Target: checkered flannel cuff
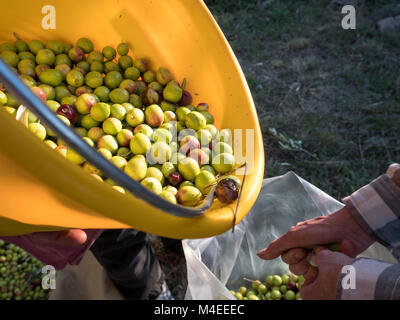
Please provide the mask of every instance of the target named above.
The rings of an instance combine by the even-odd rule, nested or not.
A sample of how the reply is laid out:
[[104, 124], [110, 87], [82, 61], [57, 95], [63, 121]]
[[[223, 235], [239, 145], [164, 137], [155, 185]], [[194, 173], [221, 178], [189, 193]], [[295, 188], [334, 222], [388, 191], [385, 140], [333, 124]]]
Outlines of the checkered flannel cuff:
[[[343, 199], [343, 201], [354, 217], [366, 231], [370, 234], [379, 242], [385, 246], [390, 250], [397, 260], [400, 260], [400, 186], [395, 183], [390, 174], [394, 174], [389, 169], [387, 174], [382, 175], [367, 185], [356, 191], [350, 196]], [[395, 172], [400, 172], [399, 167]]]

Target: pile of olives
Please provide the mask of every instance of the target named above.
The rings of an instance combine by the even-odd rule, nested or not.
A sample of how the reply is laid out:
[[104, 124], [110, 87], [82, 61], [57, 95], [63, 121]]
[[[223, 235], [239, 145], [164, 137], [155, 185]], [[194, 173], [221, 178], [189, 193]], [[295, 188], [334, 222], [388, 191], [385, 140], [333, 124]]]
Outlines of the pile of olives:
[[43, 290], [41, 283], [41, 269], [44, 265], [42, 263], [22, 249], [12, 244], [7, 243], [0, 239], [0, 300], [47, 300], [49, 295], [49, 290]]
[[[25, 82], [67, 126], [73, 126], [75, 131], [92, 147], [131, 177], [164, 199], [187, 206], [195, 206], [209, 193], [212, 185], [218, 183], [223, 176], [231, 182], [221, 184], [217, 196], [220, 201], [230, 203], [236, 199], [241, 180], [230, 174], [236, 167], [232, 147], [232, 135], [229, 129], [218, 130], [214, 125], [214, 118], [207, 103], [192, 104], [192, 95], [185, 89], [186, 79], [179, 84], [168, 69], [162, 67], [152, 71], [150, 61], [145, 58], [133, 58], [128, 55], [130, 48], [126, 43], [120, 43], [116, 49], [108, 45], [100, 51], [95, 50], [92, 40], [81, 38], [74, 45], [54, 40], [44, 43], [40, 40], [7, 42], [0, 45], [0, 57], [14, 69]], [[28, 112], [28, 129], [63, 157], [80, 166], [98, 180], [108, 183], [117, 191], [125, 193], [123, 189], [70, 148], [49, 129], [42, 124], [33, 113]], [[0, 105], [15, 116], [20, 103], [8, 93], [0, 90]]]
[[235, 298], [239, 300], [301, 300], [299, 289], [306, 279], [302, 276], [297, 276], [293, 274], [284, 274], [282, 275], [270, 275], [266, 277], [265, 282], [261, 282], [260, 280], [245, 280], [251, 282], [251, 287], [241, 286], [237, 292], [230, 290], [230, 291]]

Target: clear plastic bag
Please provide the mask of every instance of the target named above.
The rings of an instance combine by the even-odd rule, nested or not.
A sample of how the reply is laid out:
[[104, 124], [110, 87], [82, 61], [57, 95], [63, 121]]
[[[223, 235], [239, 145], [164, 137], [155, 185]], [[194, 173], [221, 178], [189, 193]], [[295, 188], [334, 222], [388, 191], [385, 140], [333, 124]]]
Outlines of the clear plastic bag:
[[[270, 261], [260, 259], [256, 254], [260, 250], [265, 247], [273, 240], [282, 235], [299, 222], [339, 210], [344, 205], [339, 202], [292, 172], [285, 175], [264, 180], [259, 196], [250, 213], [235, 227], [234, 232], [230, 231], [211, 238], [186, 240], [182, 241], [187, 264], [188, 285], [185, 299], [206, 300], [235, 299], [229, 291], [231, 289], [236, 290], [242, 285], [246, 284], [243, 278], [262, 279], [271, 274], [288, 272], [288, 267], [280, 258]], [[369, 248], [362, 256], [370, 257], [393, 263], [396, 261], [387, 249], [377, 244]]]

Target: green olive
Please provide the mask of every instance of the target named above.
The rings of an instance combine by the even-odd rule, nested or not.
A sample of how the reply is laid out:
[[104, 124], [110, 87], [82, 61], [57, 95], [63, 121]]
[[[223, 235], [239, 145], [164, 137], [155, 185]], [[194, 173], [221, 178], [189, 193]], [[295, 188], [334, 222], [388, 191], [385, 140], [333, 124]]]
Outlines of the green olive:
[[137, 68], [133, 67], [129, 67], [125, 69], [124, 73], [124, 77], [127, 79], [129, 79], [135, 81], [140, 77], [140, 72]]
[[256, 295], [256, 292], [253, 290], [249, 290], [246, 292], [246, 296], [249, 297], [251, 295]]
[[28, 127], [31, 132], [39, 138], [39, 139], [44, 141], [46, 137], [47, 133], [45, 127], [39, 123], [30, 123]]
[[109, 101], [109, 97], [110, 91], [107, 87], [103, 86], [99, 86], [95, 88], [94, 93], [97, 97], [98, 96], [101, 102], [107, 102]]
[[186, 117], [190, 112], [191, 114], [191, 111], [186, 107], [178, 107], [180, 108], [176, 109], [176, 114], [179, 121], [185, 121]]
[[17, 67], [19, 61], [19, 57], [18, 56], [14, 51], [9, 50], [5, 50], [0, 53], [0, 56], [4, 61], [6, 63], [13, 67]]
[[104, 57], [101, 52], [97, 51], [93, 51], [89, 53], [87, 57], [87, 61], [88, 65], [92, 65], [94, 62], [98, 62], [102, 64], [104, 61]]
[[271, 298], [274, 300], [280, 300], [282, 296], [280, 291], [278, 290], [272, 290], [271, 293]]
[[167, 85], [164, 89], [163, 91], [163, 95], [164, 99], [168, 101], [173, 103], [177, 103], [181, 100], [182, 96], [182, 88], [178, 87], [180, 86], [172, 85]]
[[37, 52], [45, 47], [43, 43], [39, 40], [31, 40], [28, 45], [29, 46], [29, 50], [34, 54], [37, 54]]
[[196, 131], [203, 129], [207, 125], [206, 120], [202, 114], [196, 111], [192, 111], [185, 116], [185, 124], [187, 128], [190, 128]]
[[147, 87], [146, 83], [145, 82], [141, 80], [137, 80], [136, 82], [135, 80], [136, 88], [136, 94], [141, 95], [143, 92]]
[[268, 275], [266, 278], [265, 282], [267, 282], [265, 283], [271, 286], [273, 285], [273, 277], [272, 275]]
[[147, 71], [149, 68], [149, 61], [147, 59], [143, 58], [139, 58], [135, 60], [134, 67], [138, 69], [139, 71], [143, 73]]
[[182, 183], [179, 188], [177, 195], [178, 202], [183, 205], [192, 207], [197, 205], [201, 199], [202, 195], [200, 191], [196, 188], [192, 186], [188, 185], [184, 185], [182, 188]]
[[72, 65], [70, 58], [65, 54], [58, 54], [55, 58], [55, 63], [54, 63], [56, 66], [61, 64], [65, 64], [69, 66], [71, 69]]
[[20, 60], [25, 59], [29, 59], [33, 61], [33, 62], [37, 61], [34, 59], [36, 59], [34, 55], [32, 53], [28, 51], [26, 51], [18, 53], [18, 58], [19, 56]]
[[172, 141], [173, 135], [172, 137], [172, 133], [165, 129], [160, 128], [153, 130], [152, 140], [155, 142], [160, 141], [164, 142], [168, 144]]
[[69, 85], [76, 88], [81, 87], [85, 82], [85, 78], [83, 74], [79, 71], [75, 69], [72, 69], [66, 76], [66, 80]]
[[123, 79], [121, 73], [117, 71], [110, 71], [106, 76], [104, 80], [104, 81], [106, 85], [109, 89], [113, 89], [118, 88]]
[[42, 83], [47, 84], [54, 87], [60, 86], [63, 80], [63, 75], [59, 71], [52, 69], [51, 69], [43, 71], [39, 76], [39, 79]]
[[238, 292], [242, 294], [243, 295], [245, 295], [247, 291], [247, 288], [243, 286], [239, 288]]
[[[213, 185], [212, 184], [216, 179], [214, 175], [211, 173], [205, 170], [200, 170], [200, 171], [195, 178], [195, 186], [205, 195], [209, 193]], [[254, 285], [253, 288], [254, 290]]]
[[126, 114], [127, 112], [124, 106], [120, 104], [115, 104], [111, 105], [111, 116], [118, 119], [122, 121], [125, 120]]
[[151, 145], [151, 146], [146, 156], [149, 163], [154, 165], [155, 164], [162, 164], [165, 162], [170, 160], [172, 152], [171, 149], [168, 144], [164, 142], [158, 141]]
[[104, 70], [107, 75], [109, 72], [116, 71], [120, 71], [120, 69], [119, 65], [112, 61], [107, 61], [104, 65]]
[[107, 134], [114, 135], [114, 136], [118, 134], [122, 129], [122, 122], [116, 118], [110, 117], [103, 122], [103, 131]]
[[159, 83], [163, 85], [165, 85], [172, 80], [172, 76], [169, 70], [161, 67], [157, 72], [156, 74], [156, 78]]
[[165, 178], [163, 174], [160, 169], [159, 169], [155, 167], [150, 167], [148, 168], [147, 169], [145, 178], [146, 177], [152, 177], [158, 180], [161, 184], [162, 185], [164, 185], [165, 181]]
[[76, 44], [77, 47], [82, 49], [85, 53], [90, 53], [94, 48], [93, 44], [90, 39], [84, 38], [79, 38]]
[[127, 163], [126, 159], [122, 158], [124, 157], [117, 156], [115, 156], [111, 158], [110, 161], [112, 163], [117, 167], [118, 167], [118, 168], [123, 170], [125, 167]]
[[71, 68], [66, 64], [59, 64], [57, 65], [56, 65], [54, 69], [58, 71], [62, 74], [64, 82], [66, 79], [67, 74], [71, 71]]
[[[21, 40], [16, 40], [14, 44], [15, 44], [15, 49], [16, 47], [17, 52], [25, 52], [29, 50], [28, 44], [25, 41]], [[0, 50], [1, 52], [1, 48]]]
[[134, 135], [130, 141], [130, 148], [133, 153], [133, 154], [138, 155], [138, 154], [145, 155], [150, 148], [151, 147], [151, 143], [149, 138], [144, 134], [139, 132]]
[[95, 121], [102, 122], [109, 117], [111, 112], [110, 107], [108, 104], [100, 102], [101, 103], [96, 103], [90, 110], [90, 114], [91, 116]]
[[127, 43], [119, 43], [117, 47], [117, 51], [120, 56], [125, 56], [127, 55], [129, 51], [129, 47]]
[[133, 66], [133, 59], [129, 56], [121, 56], [118, 61], [118, 63], [122, 70], [125, 70]]
[[294, 292], [295, 291], [290, 290], [286, 291], [285, 295], [285, 299], [288, 300], [295, 300], [296, 298], [296, 293]]
[[290, 279], [289, 275], [285, 274], [284, 273], [281, 277], [282, 281], [282, 285], [283, 284], [285, 285], [289, 283]]
[[53, 51], [55, 55], [59, 55], [64, 53], [64, 44], [61, 42], [57, 40], [49, 40], [46, 44], [46, 48], [51, 50]]
[[231, 154], [226, 153], [222, 153], [215, 156], [212, 160], [212, 165], [215, 170], [219, 173], [223, 174], [232, 171], [235, 165], [235, 159], [233, 155]]
[[98, 148], [103, 148], [109, 150], [113, 155], [116, 154], [116, 153], [118, 149], [118, 143], [115, 137], [111, 135], [104, 135], [99, 139], [97, 144]]
[[162, 191], [162, 186], [160, 182], [155, 178], [151, 177], [146, 177], [148, 178], [144, 178], [141, 182], [141, 184], [153, 192], [157, 194], [160, 194]]
[[91, 127], [87, 132], [87, 136], [92, 140], [95, 142], [99, 142], [97, 141], [104, 135], [104, 131], [99, 127]]
[[206, 124], [209, 125], [210, 123], [210, 125], [214, 124], [215, 120], [213, 116], [209, 112], [203, 111], [199, 112], [203, 115], [206, 120]]
[[126, 115], [126, 119], [127, 123], [133, 127], [136, 127], [144, 122], [145, 118], [145, 115], [143, 111], [137, 108], [132, 108], [134, 109], [129, 110]]
[[127, 90], [119, 88], [116, 88], [110, 92], [109, 97], [112, 102], [118, 104], [124, 103], [129, 101], [129, 93]]
[[299, 275], [301, 276], [298, 276], [297, 281], [298, 283], [303, 284], [305, 281], [305, 277], [303, 275]]
[[174, 204], [178, 203], [177, 202], [176, 198], [174, 194], [167, 190], [162, 190], [162, 192], [158, 195], [161, 197], [170, 202]]
[[102, 86], [103, 82], [103, 78], [101, 73], [97, 71], [92, 71], [88, 73], [87, 73], [85, 77], [85, 81], [86, 85], [94, 89], [98, 87]]
[[193, 159], [189, 157], [188, 157], [184, 159], [178, 164], [179, 172], [184, 176], [185, 180], [194, 181], [196, 177], [200, 172], [200, 168], [196, 160]]
[[258, 284], [257, 290], [260, 294], [264, 294], [266, 293], [268, 289], [267, 288], [264, 284], [260, 284], [259, 286]]
[[116, 51], [113, 47], [109, 46], [107, 46], [103, 48], [102, 53], [104, 57], [108, 60], [113, 60], [116, 56]]
[[81, 119], [81, 123], [82, 127], [86, 128], [88, 130], [92, 128], [93, 127], [97, 127], [99, 124], [99, 122], [93, 119], [90, 114], [85, 114]]
[[131, 94], [129, 97], [129, 103], [133, 105], [136, 108], [141, 108], [143, 106], [140, 96], [139, 96], [136, 94]]
[[[44, 91], [44, 92], [46, 96], [47, 100], [54, 100], [56, 96], [55, 89], [51, 86], [46, 84], [42, 84], [38, 86]], [[64, 104], [69, 104], [73, 105], [70, 103], [61, 103]]]
[[156, 79], [156, 73], [153, 71], [151, 70], [149, 70], [145, 72], [142, 77], [145, 82], [148, 83], [154, 82]]
[[286, 285], [281, 285], [279, 288], [280, 292], [283, 294], [284, 294], [288, 291]]
[[241, 293], [238, 292], [233, 295], [239, 300], [243, 300], [244, 297], [243, 296]]

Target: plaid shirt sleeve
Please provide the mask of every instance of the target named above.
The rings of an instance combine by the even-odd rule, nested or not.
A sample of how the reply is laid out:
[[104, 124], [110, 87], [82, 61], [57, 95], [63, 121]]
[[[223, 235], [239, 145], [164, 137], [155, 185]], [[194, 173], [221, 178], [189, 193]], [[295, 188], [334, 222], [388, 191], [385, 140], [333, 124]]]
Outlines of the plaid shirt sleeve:
[[[377, 241], [387, 247], [396, 259], [400, 259], [400, 164], [393, 164], [389, 168], [386, 174], [381, 176], [343, 200], [353, 216], [367, 232], [373, 236]], [[400, 299], [400, 264], [388, 264], [380, 261], [362, 258], [356, 260], [353, 266], [356, 272], [356, 282], [358, 287], [354, 290], [349, 289], [345, 290], [338, 289], [338, 298], [345, 299]]]

